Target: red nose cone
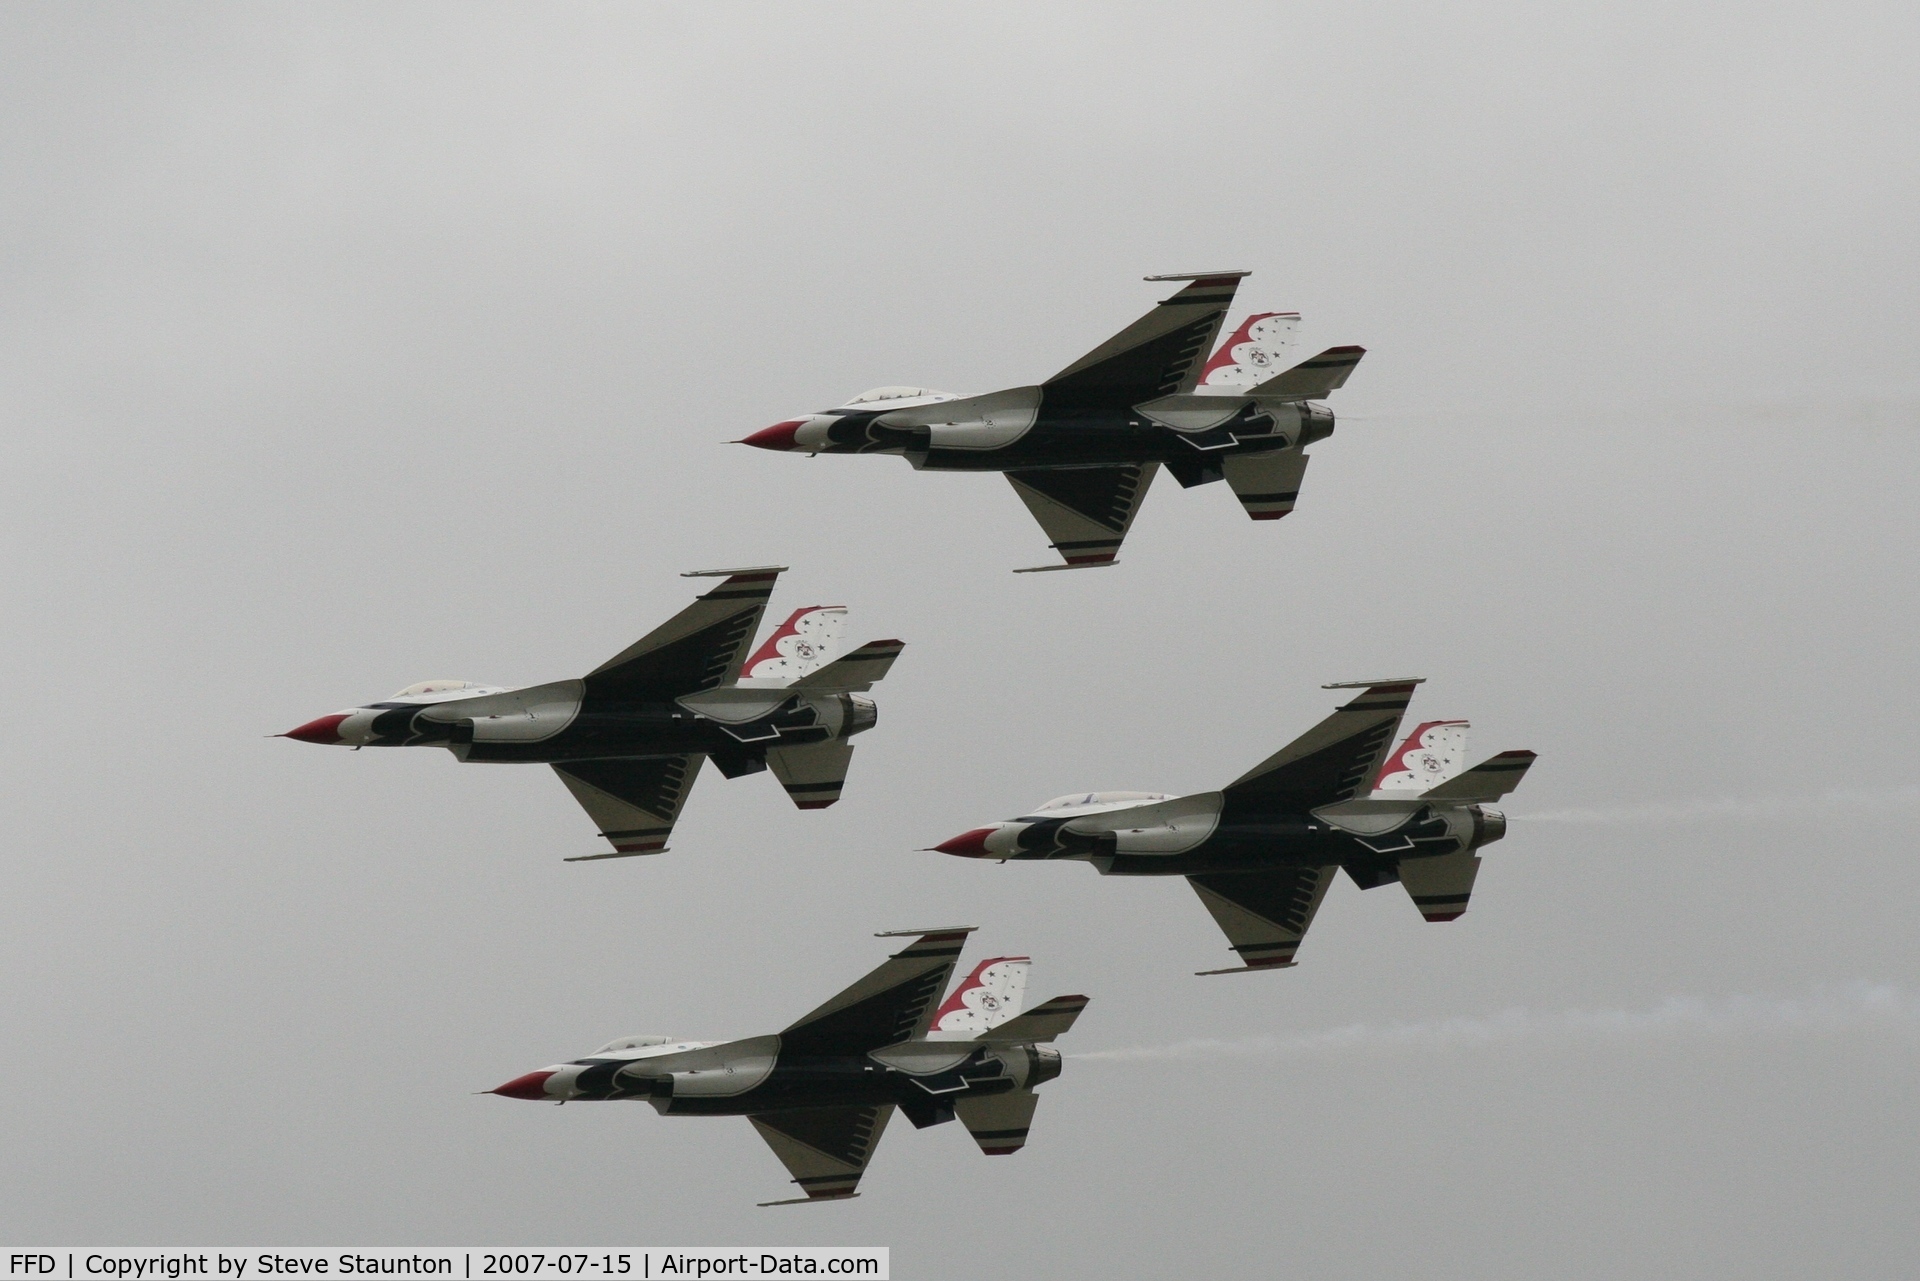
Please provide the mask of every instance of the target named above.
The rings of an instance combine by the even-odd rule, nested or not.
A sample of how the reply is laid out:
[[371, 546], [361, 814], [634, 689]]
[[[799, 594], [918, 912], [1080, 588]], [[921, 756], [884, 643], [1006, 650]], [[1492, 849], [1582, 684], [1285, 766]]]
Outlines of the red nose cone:
[[783, 421], [761, 430], [735, 443], [742, 443], [761, 448], [778, 451], [790, 451], [796, 448], [795, 438], [798, 429], [805, 423], [804, 419]]
[[505, 1097], [539, 1101], [547, 1098], [545, 1083], [555, 1073], [545, 1070], [528, 1073], [514, 1079], [490, 1092]]
[[987, 853], [986, 840], [998, 829], [992, 828], [981, 828], [971, 830], [935, 846], [933, 850], [959, 856], [980, 857]]
[[306, 742], [322, 744], [340, 744], [343, 740], [337, 731], [340, 724], [347, 718], [347, 714], [335, 714], [317, 718], [280, 736]]

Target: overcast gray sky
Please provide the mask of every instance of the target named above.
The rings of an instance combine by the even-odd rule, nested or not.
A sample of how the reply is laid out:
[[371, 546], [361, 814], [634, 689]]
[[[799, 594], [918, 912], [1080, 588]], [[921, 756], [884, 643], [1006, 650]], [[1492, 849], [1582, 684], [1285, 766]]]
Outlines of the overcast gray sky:
[[[885, 1243], [900, 1277], [1266, 1275], [1528, 1278], [1893, 1276], [1915, 1271], [1920, 1037], [1916, 552], [1919, 18], [1912, 4], [1613, 3], [692, 6], [23, 4], [0, 9], [0, 180], [5, 216], [0, 642], [11, 678], [0, 926], [0, 1232], [17, 1243]], [[1162, 297], [1145, 273], [1247, 267], [1243, 307], [1303, 311], [1303, 347], [1368, 346], [1289, 520], [1254, 525], [1223, 488], [1156, 487], [1116, 570], [1014, 577], [1050, 553], [1002, 480], [915, 474], [898, 459], [777, 457], [720, 443], [887, 382], [984, 391], [1045, 378]], [[767, 777], [701, 780], [665, 857], [568, 866], [599, 842], [549, 770], [458, 766], [439, 752], [345, 753], [262, 736], [430, 676], [520, 684], [582, 673], [687, 602], [683, 569], [790, 563], [774, 607], [847, 603], [854, 635], [907, 639], [839, 807], [798, 814]], [[916, 850], [1073, 788], [1209, 789], [1239, 774], [1331, 708], [1323, 681], [1424, 673], [1416, 714], [1474, 719], [1476, 749], [1541, 753], [1464, 919], [1433, 930], [1396, 889], [1334, 888], [1291, 972], [1195, 979], [1227, 956], [1206, 912], [1178, 880], [1104, 881], [1082, 866], [987, 866]], [[1064, 1051], [1150, 1051], [1067, 1061], [1020, 1156], [985, 1161], [957, 1126], [890, 1132], [857, 1202], [764, 1212], [786, 1175], [743, 1121], [662, 1120], [644, 1106], [540, 1107], [469, 1093], [631, 1032], [721, 1037], [774, 1030], [880, 960], [875, 930], [952, 922], [982, 925], [976, 948], [1035, 955], [1034, 993], [1095, 996]]]

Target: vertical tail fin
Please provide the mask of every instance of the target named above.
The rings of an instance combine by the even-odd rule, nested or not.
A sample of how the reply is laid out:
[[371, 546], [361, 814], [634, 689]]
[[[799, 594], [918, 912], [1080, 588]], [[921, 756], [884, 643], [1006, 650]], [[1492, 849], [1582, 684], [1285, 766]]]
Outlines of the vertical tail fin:
[[744, 663], [739, 676], [744, 679], [798, 679], [821, 667], [840, 649], [845, 630], [847, 610], [841, 606], [810, 606], [797, 610], [768, 636]]
[[1294, 344], [1300, 316], [1293, 312], [1251, 314], [1210, 359], [1202, 371], [1196, 391], [1203, 394], [1218, 391], [1222, 394], [1231, 394], [1269, 379], [1285, 369], [1284, 356]]
[[946, 999], [936, 1012], [931, 1030], [977, 1033], [993, 1028], [1017, 1016], [1022, 1010], [1031, 960], [1026, 957], [996, 957], [982, 961]]
[[1388, 757], [1373, 785], [1374, 790], [1427, 790], [1456, 776], [1464, 766], [1470, 722], [1462, 720], [1426, 722], [1418, 725]]

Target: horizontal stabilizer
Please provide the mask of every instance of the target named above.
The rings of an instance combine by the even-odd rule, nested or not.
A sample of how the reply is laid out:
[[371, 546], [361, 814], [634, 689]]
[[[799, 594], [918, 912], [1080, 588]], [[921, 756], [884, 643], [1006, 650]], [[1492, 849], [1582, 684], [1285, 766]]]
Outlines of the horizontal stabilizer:
[[1006, 1093], [963, 1098], [955, 1101], [954, 1112], [985, 1155], [1006, 1155], [1017, 1151], [1026, 1143], [1037, 1104], [1037, 1096], [1031, 1089], [1017, 1089]]
[[1497, 800], [1516, 789], [1537, 756], [1529, 749], [1503, 752], [1424, 793], [1423, 799], [1443, 800], [1459, 802], [1477, 802]]
[[1365, 352], [1364, 347], [1344, 346], [1329, 349], [1250, 389], [1249, 395], [1270, 400], [1309, 400], [1321, 398], [1342, 387]]
[[870, 641], [857, 649], [801, 677], [793, 683], [793, 688], [829, 692], [845, 692], [864, 691], [885, 677], [904, 647], [904, 642], [896, 639]]
[[828, 742], [795, 747], [772, 747], [766, 751], [767, 766], [799, 809], [818, 809], [830, 806], [840, 799], [854, 746], [844, 742]]
[[1251, 518], [1257, 520], [1277, 520], [1294, 510], [1309, 457], [1298, 449], [1259, 454], [1230, 456], [1221, 462], [1224, 477]]
[[1471, 850], [1461, 850], [1446, 855], [1426, 858], [1403, 858], [1399, 865], [1399, 880], [1427, 921], [1435, 922], [1454, 920], [1466, 911], [1481, 858]]
[[1044, 1042], [1053, 1040], [1069, 1031], [1090, 1000], [1082, 994], [1054, 997], [1036, 1008], [980, 1033], [974, 1040], [997, 1042]]

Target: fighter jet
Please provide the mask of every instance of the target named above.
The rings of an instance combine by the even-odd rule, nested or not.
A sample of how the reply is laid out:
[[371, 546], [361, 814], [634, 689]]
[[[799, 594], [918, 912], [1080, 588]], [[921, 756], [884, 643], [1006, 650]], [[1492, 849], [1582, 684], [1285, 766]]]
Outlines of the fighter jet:
[[1293, 510], [1307, 462], [1303, 447], [1334, 432], [1334, 414], [1314, 400], [1342, 387], [1365, 350], [1356, 346], [1334, 347], [1288, 369], [1279, 364], [1300, 319], [1296, 312], [1251, 315], [1209, 360], [1208, 356], [1245, 271], [1148, 276], [1147, 281], [1190, 281], [1138, 321], [1043, 383], [967, 397], [920, 387], [888, 386], [866, 392], [838, 407], [784, 420], [736, 442], [771, 450], [815, 454], [900, 454], [917, 470], [1003, 471], [1064, 561], [1017, 572], [1111, 566], [1156, 472], [1163, 465], [1185, 488], [1225, 479], [1253, 520], [1276, 520]]
[[1513, 792], [1536, 756], [1531, 750], [1504, 751], [1464, 772], [1467, 721], [1432, 721], [1420, 724], [1396, 747], [1391, 747], [1418, 678], [1332, 684], [1323, 688], [1363, 690], [1320, 724], [1219, 791], [1184, 796], [1139, 792], [1091, 792], [1059, 797], [1016, 819], [970, 830], [933, 848], [942, 853], [1001, 861], [1067, 859], [1089, 862], [1104, 875], [1185, 875], [1242, 962], [1204, 975], [1289, 967], [1322, 899], [1340, 868], [1363, 890], [1399, 882], [1428, 921], [1452, 921], [1465, 912], [1481, 859], [1475, 851], [1505, 836], [1506, 817], [1486, 804]]
[[1029, 957], [995, 957], [981, 962], [944, 1002], [939, 1001], [972, 926], [876, 935], [915, 939], [862, 979], [778, 1033], [722, 1043], [643, 1035], [618, 1038], [583, 1058], [524, 1074], [489, 1092], [511, 1098], [555, 1101], [643, 1099], [665, 1116], [746, 1116], [806, 1195], [762, 1204], [775, 1205], [851, 1198], [896, 1107], [919, 1129], [959, 1118], [985, 1155], [1013, 1154], [1025, 1144], [1038, 1100], [1033, 1089], [1061, 1074], [1061, 1056], [1046, 1044], [1069, 1030], [1087, 1003], [1085, 995], [1060, 996], [1022, 1014]]
[[353, 746], [428, 746], [448, 749], [461, 762], [547, 762], [614, 848], [566, 861], [589, 861], [662, 852], [703, 760], [710, 758], [726, 778], [770, 769], [800, 809], [826, 808], [840, 798], [853, 749], [848, 740], [876, 724], [877, 708], [865, 692], [884, 677], [904, 645], [898, 640], [877, 640], [829, 661], [844, 627], [845, 607], [817, 605], [796, 611], [750, 656], [746, 655], [782, 565], [696, 572], [683, 577], [721, 577], [724, 581], [665, 623], [581, 678], [521, 688], [486, 686], [462, 680], [429, 680], [409, 686], [387, 699], [318, 718], [282, 735], [305, 742]]

